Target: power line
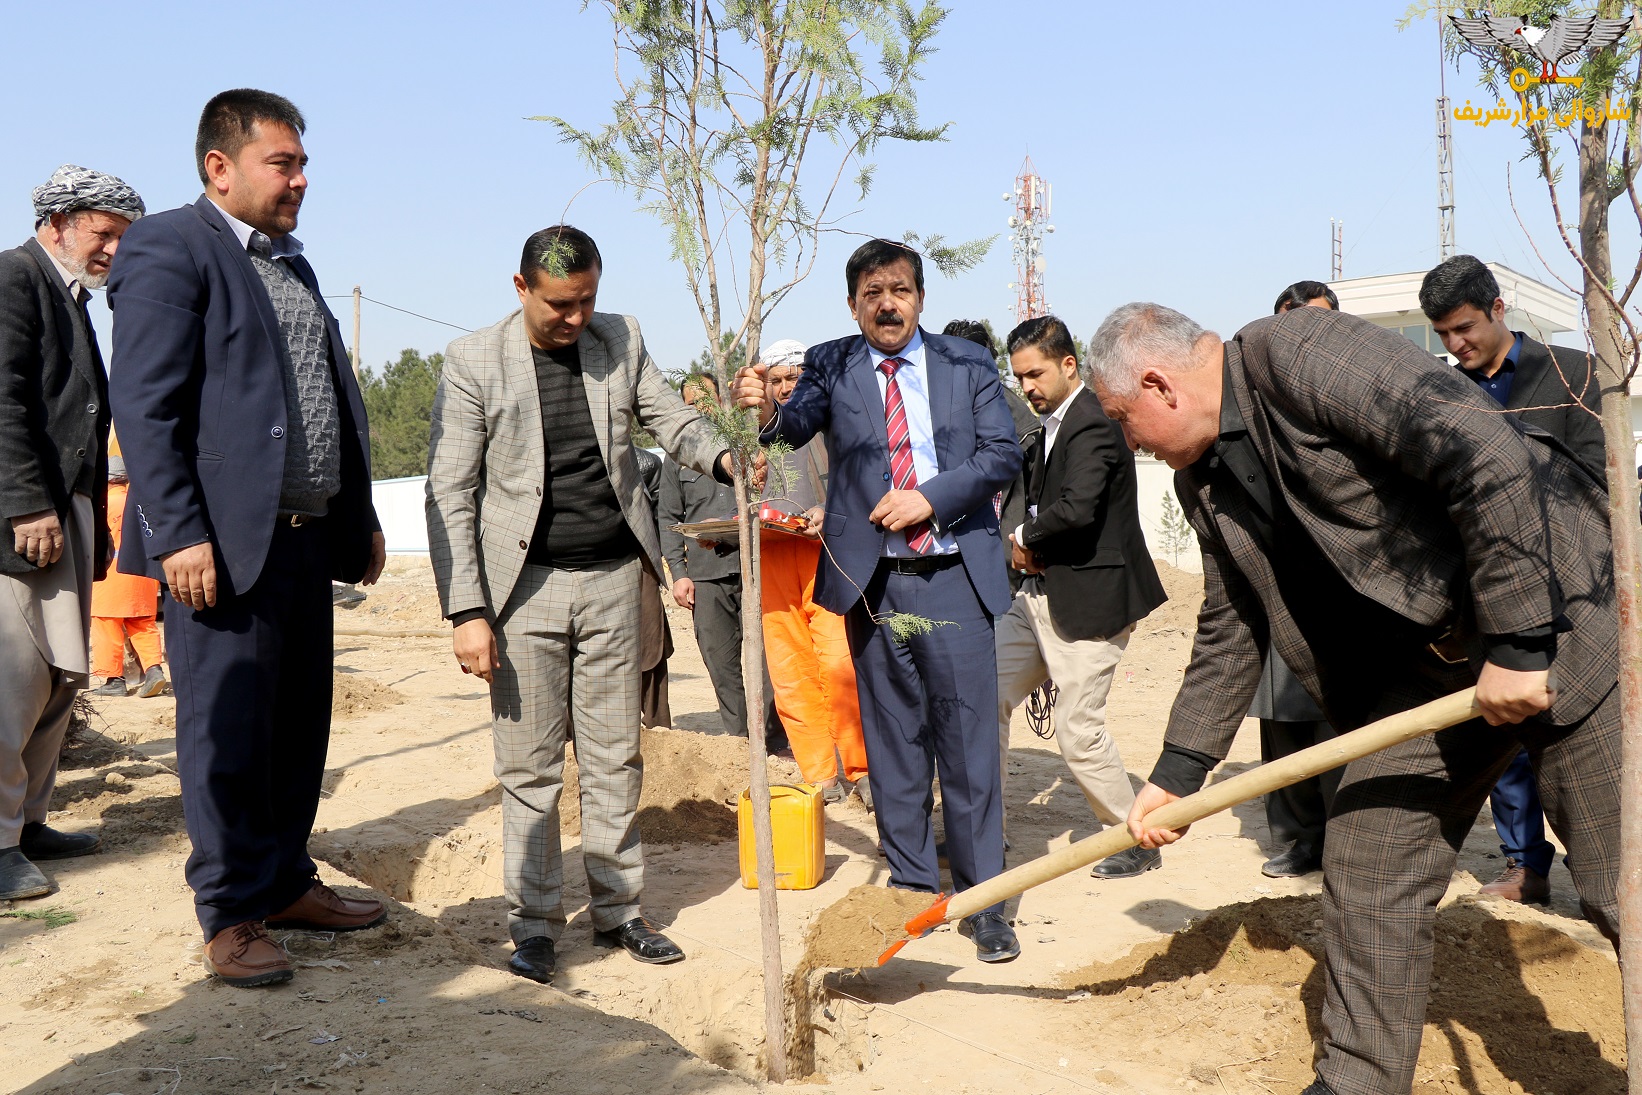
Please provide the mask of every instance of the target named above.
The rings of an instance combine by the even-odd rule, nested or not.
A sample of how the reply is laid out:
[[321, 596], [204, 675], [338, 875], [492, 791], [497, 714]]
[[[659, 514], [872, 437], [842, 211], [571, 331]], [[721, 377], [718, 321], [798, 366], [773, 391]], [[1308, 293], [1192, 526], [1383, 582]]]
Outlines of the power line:
[[[470, 334], [473, 330], [457, 324], [442, 320], [377, 300], [361, 294], [360, 299], [387, 309], [427, 321], [449, 327]], [[351, 299], [353, 294], [340, 294], [326, 295], [325, 299]]]

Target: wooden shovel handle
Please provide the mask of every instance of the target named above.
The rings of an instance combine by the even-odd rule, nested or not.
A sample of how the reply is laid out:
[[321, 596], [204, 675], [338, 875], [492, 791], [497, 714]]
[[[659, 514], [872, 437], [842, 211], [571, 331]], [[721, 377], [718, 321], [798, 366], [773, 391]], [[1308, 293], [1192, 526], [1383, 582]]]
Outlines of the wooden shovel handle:
[[[1177, 829], [1231, 807], [1389, 747], [1458, 724], [1479, 715], [1474, 688], [1469, 688], [1386, 718], [1214, 784], [1151, 812], [1146, 819], [1147, 827]], [[924, 924], [928, 912], [908, 923], [910, 935], [944, 921], [960, 919], [1137, 844], [1123, 823], [1005, 872], [947, 899], [940, 919]]]

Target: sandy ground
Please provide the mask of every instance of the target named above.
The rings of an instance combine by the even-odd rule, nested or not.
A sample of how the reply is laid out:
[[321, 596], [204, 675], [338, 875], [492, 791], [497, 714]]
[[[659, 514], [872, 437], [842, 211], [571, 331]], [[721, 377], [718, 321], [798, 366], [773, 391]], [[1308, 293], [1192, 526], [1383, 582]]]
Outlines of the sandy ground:
[[[242, 1092], [733, 1092], [759, 1087], [762, 1016], [756, 893], [740, 886], [731, 802], [746, 780], [745, 746], [722, 735], [686, 617], [675, 612], [671, 700], [677, 728], [646, 737], [647, 909], [690, 953], [681, 965], [649, 968], [591, 946], [573, 811], [566, 811], [570, 923], [553, 988], [509, 976], [500, 886], [499, 796], [492, 776], [485, 688], [453, 667], [424, 561], [397, 558], [366, 604], [338, 612], [336, 723], [314, 851], [328, 882], [378, 891], [393, 902], [387, 926], [345, 936], [292, 932], [285, 942], [300, 966], [292, 984], [253, 992], [222, 987], [204, 975], [188, 889], [170, 699], [98, 700], [89, 733], [67, 750], [52, 823], [104, 833], [102, 854], [45, 866], [59, 891], [0, 913], [0, 1089], [106, 1095]], [[1263, 879], [1267, 835], [1262, 809], [1248, 805], [1199, 824], [1158, 870], [1134, 881], [1098, 882], [1080, 870], [1011, 903], [1024, 951], [1013, 964], [978, 965], [970, 943], [948, 927], [911, 944], [885, 969], [821, 975], [800, 1057], [814, 1090], [842, 1092], [1296, 1092], [1308, 1079], [1320, 990], [1316, 929], [1318, 880]], [[1497, 844], [1485, 815], [1468, 840], [1439, 927], [1437, 976], [1417, 1092], [1621, 1092], [1624, 1047], [1615, 962], [1579, 913], [1568, 874], [1558, 862], [1549, 911], [1477, 903], [1469, 896], [1499, 869]], [[1132, 773], [1148, 772], [1188, 652], [1199, 579], [1171, 572], [1171, 602], [1138, 628], [1111, 694], [1110, 721]], [[1012, 864], [1090, 834], [1096, 824], [1053, 748], [1016, 717], [1008, 792]], [[800, 965], [806, 933], [824, 908], [885, 876], [869, 815], [854, 801], [828, 810], [827, 879], [815, 890], [780, 894], [787, 968]], [[1258, 759], [1252, 723], [1226, 767], [1239, 772]], [[776, 758], [772, 778], [796, 779], [792, 763]]]

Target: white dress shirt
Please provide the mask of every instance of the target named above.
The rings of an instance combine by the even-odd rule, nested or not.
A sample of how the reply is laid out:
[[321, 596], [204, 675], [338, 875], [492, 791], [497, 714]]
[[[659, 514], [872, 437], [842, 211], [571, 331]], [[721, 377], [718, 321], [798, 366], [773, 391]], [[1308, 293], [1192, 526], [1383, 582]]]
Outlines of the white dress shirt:
[[[904, 362], [895, 373], [909, 432], [908, 438], [918, 483], [922, 485], [935, 478], [940, 472], [935, 444], [931, 412], [926, 354], [920, 331], [915, 330], [912, 340], [896, 355], [885, 354], [868, 344], [868, 350], [881, 397], [887, 398], [888, 378], [878, 366], [893, 356]], [[910, 548], [904, 531], [885, 533], [883, 553], [886, 557], [919, 557], [919, 553]], [[921, 554], [930, 556], [955, 553], [959, 550], [952, 532], [938, 530], [932, 520], [930, 529], [935, 541], [930, 550]]]
[[[1046, 467], [1065, 415], [1077, 395], [1083, 391], [1084, 386], [1080, 378], [1070, 393], [1050, 414], [1043, 416], [1044, 450], [1044, 462]], [[1024, 545], [1022, 533], [1025, 524], [1016, 526], [1014, 533], [1015, 543]], [[1037, 507], [1032, 505], [1030, 516], [1035, 517]]]

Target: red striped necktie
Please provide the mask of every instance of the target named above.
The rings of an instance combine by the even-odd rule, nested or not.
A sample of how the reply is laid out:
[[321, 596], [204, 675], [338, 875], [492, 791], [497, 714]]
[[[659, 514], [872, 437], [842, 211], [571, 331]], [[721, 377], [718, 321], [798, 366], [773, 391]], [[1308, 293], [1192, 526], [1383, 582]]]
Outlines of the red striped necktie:
[[[877, 365], [887, 378], [885, 401], [887, 434], [893, 483], [896, 490], [917, 490], [918, 482], [910, 442], [909, 426], [896, 375], [899, 368], [908, 363], [903, 358], [889, 358]], [[917, 554], [925, 554], [935, 546], [935, 540], [927, 522], [920, 522], [903, 529], [910, 549]]]

